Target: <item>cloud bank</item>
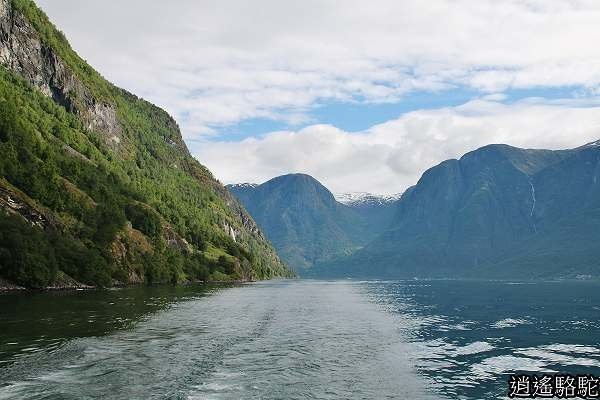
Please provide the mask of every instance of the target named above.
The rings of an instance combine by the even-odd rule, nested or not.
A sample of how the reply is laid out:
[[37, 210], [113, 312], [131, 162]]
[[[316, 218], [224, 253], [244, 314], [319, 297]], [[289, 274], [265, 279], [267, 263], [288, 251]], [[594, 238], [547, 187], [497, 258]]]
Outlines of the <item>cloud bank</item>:
[[[398, 192], [415, 183], [425, 168], [485, 144], [497, 142], [532, 148], [570, 148], [599, 138], [600, 109], [592, 101], [600, 92], [600, 3], [596, 0], [432, 0], [419, 2], [388, 0], [363, 1], [307, 0], [302, 2], [274, 0], [180, 0], [167, 3], [157, 0], [98, 1], [94, 0], [35, 0], [70, 38], [75, 49], [112, 81], [167, 109], [176, 117], [193, 152], [224, 182], [260, 182], [287, 172], [308, 172], [336, 191], [359, 190], [386, 193]], [[351, 133], [311, 120], [314, 108], [327, 103], [377, 104], [399, 101], [409, 93], [439, 93], [449, 90], [475, 91], [480, 98], [458, 107], [412, 112], [361, 132]], [[284, 122], [291, 130], [225, 143], [220, 137], [225, 128], [258, 118]], [[504, 91], [533, 88], [577, 92], [582, 103], [533, 100], [507, 105]]]
[[496, 92], [517, 88], [576, 86], [586, 93], [597, 93], [600, 83], [600, 2], [593, 0], [435, 0], [416, 2], [389, 0], [361, 1], [309, 0], [300, 2], [273, 0], [239, 1], [227, 0], [181, 0], [167, 3], [157, 0], [99, 1], [93, 0], [36, 0], [66, 33], [78, 51], [111, 80], [166, 108], [180, 121], [186, 139], [195, 139], [218, 134], [221, 127], [254, 118], [264, 118], [294, 123], [307, 123], [311, 108], [328, 101], [377, 103], [396, 101], [410, 91], [437, 91], [460, 87]]
[[313, 125], [297, 131], [274, 132], [259, 138], [249, 138], [239, 142], [209, 142], [202, 144], [196, 154], [225, 183], [251, 182], [261, 183], [275, 176], [291, 172], [309, 173], [335, 192], [364, 191], [386, 194], [397, 193], [416, 183], [425, 170], [446, 159], [457, 158], [478, 147], [492, 143], [507, 143], [518, 147], [560, 149], [576, 147], [600, 139], [600, 106], [580, 107], [576, 102], [551, 104], [533, 100], [507, 105], [493, 100], [496, 96], [475, 100], [458, 107], [409, 112], [396, 119], [360, 132], [350, 133], [329, 125]]

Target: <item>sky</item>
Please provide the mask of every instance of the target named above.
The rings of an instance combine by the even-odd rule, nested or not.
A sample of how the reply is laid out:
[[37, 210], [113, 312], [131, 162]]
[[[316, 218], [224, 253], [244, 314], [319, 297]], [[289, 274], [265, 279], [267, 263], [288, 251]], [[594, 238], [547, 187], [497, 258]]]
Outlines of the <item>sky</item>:
[[595, 0], [443, 0], [413, 1], [381, 0], [302, 0], [173, 0], [167, 3], [156, 0], [35, 0], [70, 41], [74, 49], [106, 78], [165, 109], [177, 119], [190, 152], [224, 183], [260, 183], [281, 174], [300, 172], [312, 175], [334, 192], [398, 193], [415, 184], [426, 169], [489, 143], [504, 143], [520, 147], [559, 149], [576, 147], [600, 139], [600, 4]]

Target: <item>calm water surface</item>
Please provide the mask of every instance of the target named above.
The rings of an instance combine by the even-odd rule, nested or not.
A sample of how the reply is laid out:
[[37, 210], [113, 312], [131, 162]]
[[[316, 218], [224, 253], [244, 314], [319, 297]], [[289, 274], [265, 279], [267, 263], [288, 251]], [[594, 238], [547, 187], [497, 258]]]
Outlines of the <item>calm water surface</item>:
[[600, 373], [600, 283], [553, 283], [515, 284], [488, 282], [426, 281], [359, 282], [355, 281], [297, 281], [270, 282], [230, 287], [181, 287], [135, 288], [96, 292], [17, 294], [0, 295], [0, 399], [304, 399], [386, 399], [439, 399], [448, 398], [475, 399], [505, 398], [507, 375], [516, 371], [543, 372]]

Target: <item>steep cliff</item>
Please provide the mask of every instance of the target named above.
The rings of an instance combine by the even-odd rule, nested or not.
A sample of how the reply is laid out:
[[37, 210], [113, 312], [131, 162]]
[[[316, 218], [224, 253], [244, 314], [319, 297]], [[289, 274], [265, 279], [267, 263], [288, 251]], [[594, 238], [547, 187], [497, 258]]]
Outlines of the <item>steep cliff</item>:
[[398, 211], [387, 229], [365, 248], [348, 258], [317, 272], [327, 275], [382, 277], [457, 277], [514, 279], [531, 278], [566, 278], [600, 276], [600, 169], [600, 147], [594, 143], [571, 150], [558, 151], [521, 149], [505, 145], [489, 145], [466, 154], [458, 160], [448, 160], [426, 171], [417, 184], [405, 193], [398, 204]]
[[[190, 155], [175, 121], [163, 110], [109, 83], [71, 49], [66, 39], [30, 0], [0, 0], [0, 201], [0, 230], [5, 238], [9, 233], [21, 237], [34, 236], [45, 243], [38, 248], [16, 241], [0, 243], [0, 276], [31, 286], [48, 286], [62, 271], [85, 283], [106, 285], [116, 281], [178, 281], [194, 279], [261, 279], [290, 274], [245, 209], [208, 171]], [[49, 274], [36, 274], [35, 268], [47, 270]]]

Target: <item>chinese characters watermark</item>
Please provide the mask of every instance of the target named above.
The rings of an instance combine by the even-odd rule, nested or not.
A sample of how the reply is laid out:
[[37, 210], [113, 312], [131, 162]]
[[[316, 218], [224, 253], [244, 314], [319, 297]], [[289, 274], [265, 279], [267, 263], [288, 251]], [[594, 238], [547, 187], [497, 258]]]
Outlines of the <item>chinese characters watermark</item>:
[[509, 386], [509, 391], [508, 396], [511, 398], [560, 398], [565, 399], [576, 398], [589, 399], [600, 398], [600, 378], [592, 375], [544, 375], [540, 376], [536, 375], [511, 375], [508, 382]]

